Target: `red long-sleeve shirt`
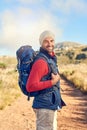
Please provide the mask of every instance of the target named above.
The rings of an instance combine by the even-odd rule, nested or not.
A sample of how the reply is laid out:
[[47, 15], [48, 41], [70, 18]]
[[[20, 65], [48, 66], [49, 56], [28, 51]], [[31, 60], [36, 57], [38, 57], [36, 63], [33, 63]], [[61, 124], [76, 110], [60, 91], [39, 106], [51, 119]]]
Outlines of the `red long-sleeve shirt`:
[[49, 88], [53, 85], [52, 84], [51, 80], [43, 81], [41, 81], [41, 78], [46, 75], [47, 75], [49, 70], [48, 65], [45, 60], [41, 59], [40, 59], [36, 61], [33, 65], [29, 76], [28, 79], [26, 86], [27, 91], [30, 92], [41, 90], [46, 89], [44, 88]]

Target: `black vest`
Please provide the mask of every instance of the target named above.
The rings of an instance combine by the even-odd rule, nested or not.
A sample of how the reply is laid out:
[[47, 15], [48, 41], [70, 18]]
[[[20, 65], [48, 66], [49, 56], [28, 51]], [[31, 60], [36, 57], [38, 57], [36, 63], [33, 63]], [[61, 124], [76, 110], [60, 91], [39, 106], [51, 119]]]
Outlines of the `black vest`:
[[[39, 91], [38, 95], [34, 98], [33, 104], [33, 108], [38, 108], [36, 109], [43, 108], [48, 109], [57, 110], [59, 106], [61, 109], [62, 105], [60, 91], [60, 81], [58, 81], [56, 85], [55, 85], [50, 88], [49, 88]], [[47, 63], [49, 67], [49, 72], [46, 76], [42, 77], [41, 81], [43, 81], [50, 80], [51, 78], [51, 73], [57, 74], [58, 72], [59, 74], [58, 69], [56, 56], [53, 56], [49, 55], [47, 51], [42, 48], [40, 48], [40, 50], [39, 54], [38, 54], [36, 59], [43, 58]]]

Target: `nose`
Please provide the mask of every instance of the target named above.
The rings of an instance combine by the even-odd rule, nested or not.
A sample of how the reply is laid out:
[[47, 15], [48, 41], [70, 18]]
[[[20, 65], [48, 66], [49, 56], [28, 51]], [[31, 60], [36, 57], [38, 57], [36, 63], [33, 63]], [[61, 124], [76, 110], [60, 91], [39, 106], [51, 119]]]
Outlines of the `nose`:
[[49, 46], [51, 44], [51, 40], [49, 40], [48, 42]]

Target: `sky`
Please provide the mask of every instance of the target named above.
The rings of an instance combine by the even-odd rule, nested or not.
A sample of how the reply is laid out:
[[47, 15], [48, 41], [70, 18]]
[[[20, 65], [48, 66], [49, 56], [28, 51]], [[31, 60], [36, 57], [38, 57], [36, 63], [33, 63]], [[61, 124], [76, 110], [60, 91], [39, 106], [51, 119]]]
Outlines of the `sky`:
[[70, 41], [80, 43], [84, 45], [86, 45], [87, 43], [87, 0], [1, 0], [0, 3], [0, 55], [9, 55], [14, 56], [16, 55], [16, 51], [20, 46], [25, 45], [30, 45], [34, 48], [32, 49], [38, 50], [40, 46], [39, 41], [39, 37], [42, 32], [46, 30], [48, 30], [52, 31], [55, 35], [55, 41], [56, 43], [66, 41]]

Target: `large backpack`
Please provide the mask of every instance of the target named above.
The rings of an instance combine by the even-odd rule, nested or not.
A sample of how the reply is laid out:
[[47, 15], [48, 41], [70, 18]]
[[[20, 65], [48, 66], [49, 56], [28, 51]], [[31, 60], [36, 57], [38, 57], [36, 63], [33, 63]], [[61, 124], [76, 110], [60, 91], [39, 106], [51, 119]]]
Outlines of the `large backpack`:
[[28, 96], [28, 97], [37, 95], [38, 92], [32, 92], [31, 95], [28, 91], [27, 93], [26, 86], [27, 80], [30, 73], [33, 62], [35, 57], [36, 57], [36, 53], [32, 48], [31, 46], [27, 45], [23, 46], [22, 46], [16, 51], [17, 61], [18, 61], [17, 65], [17, 69], [19, 74], [18, 81], [19, 86], [22, 92], [27, 96]]

